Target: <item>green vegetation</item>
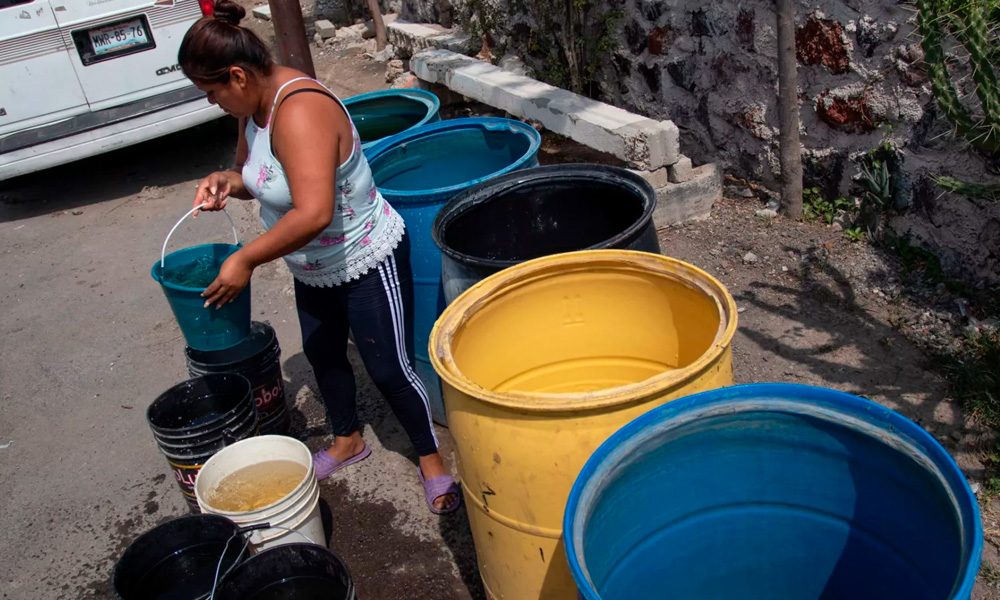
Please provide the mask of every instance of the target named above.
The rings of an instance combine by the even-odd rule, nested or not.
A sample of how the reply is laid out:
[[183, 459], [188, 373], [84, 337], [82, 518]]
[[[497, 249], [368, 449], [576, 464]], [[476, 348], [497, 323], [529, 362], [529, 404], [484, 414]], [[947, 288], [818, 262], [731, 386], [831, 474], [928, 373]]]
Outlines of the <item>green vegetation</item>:
[[830, 202], [824, 197], [820, 188], [812, 187], [803, 190], [803, 217], [805, 221], [810, 222], [822, 221], [828, 224], [832, 224], [838, 213], [842, 211], [849, 214], [854, 211], [855, 205], [851, 200], [844, 198], [838, 198]]
[[[944, 115], [955, 128], [958, 135], [976, 147], [987, 152], [1000, 152], [1000, 96], [995, 68], [1000, 57], [1000, 44], [996, 33], [1000, 24], [1000, 0], [917, 0], [917, 26], [921, 36], [927, 70], [935, 98]], [[1000, 194], [1000, 184], [981, 184], [967, 183], [948, 178], [939, 178], [938, 182], [944, 189], [976, 199], [994, 201]], [[976, 98], [961, 96], [957, 84], [964, 75], [952, 73], [954, 66], [966, 63]], [[956, 61], [945, 48], [945, 41], [952, 37], [960, 45], [961, 60]]]

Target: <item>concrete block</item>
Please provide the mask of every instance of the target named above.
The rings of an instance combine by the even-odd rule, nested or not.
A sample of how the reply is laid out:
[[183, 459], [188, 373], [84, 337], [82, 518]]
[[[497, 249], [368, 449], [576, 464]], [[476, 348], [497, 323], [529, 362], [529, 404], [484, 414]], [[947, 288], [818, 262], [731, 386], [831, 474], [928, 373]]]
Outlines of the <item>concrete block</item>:
[[692, 161], [687, 156], [681, 156], [679, 160], [668, 168], [669, 181], [672, 183], [683, 183], [690, 180], [693, 176], [693, 168]]
[[528, 69], [523, 60], [519, 56], [508, 54], [500, 59], [498, 66], [503, 70], [516, 75], [527, 76], [528, 74]]
[[453, 72], [463, 67], [478, 63], [476, 59], [445, 50], [425, 50], [411, 57], [411, 70], [421, 79], [429, 83], [447, 86]]
[[643, 178], [655, 189], [659, 189], [667, 186], [670, 182], [668, 174], [668, 168], [664, 167], [653, 171], [632, 170], [632, 172]]
[[323, 19], [325, 20], [319, 20], [315, 22], [315, 26], [316, 32], [323, 40], [335, 37], [337, 28], [331, 21]]
[[252, 9], [252, 14], [254, 17], [270, 21], [272, 17], [271, 16], [271, 10], [269, 5], [263, 5], [265, 6], [256, 7]]
[[484, 62], [443, 50], [425, 50], [416, 54], [411, 62], [414, 73], [425, 81], [444, 85], [462, 95], [498, 108], [516, 117], [539, 122], [547, 129], [593, 148], [619, 157], [636, 169], [654, 171], [677, 162], [680, 158], [678, 129], [672, 122], [653, 120], [499, 68]]
[[690, 181], [678, 184], [669, 184], [657, 190], [657, 205], [653, 215], [654, 225], [659, 228], [710, 218], [712, 205], [722, 198], [722, 181], [720, 169], [714, 164], [708, 164], [694, 169]]
[[424, 24], [412, 23], [398, 19], [386, 25], [388, 41], [397, 47], [403, 56], [411, 56], [421, 50], [432, 48], [444, 48], [456, 52], [466, 52], [472, 37], [464, 33], [451, 30], [435, 24]]
[[478, 41], [470, 34], [458, 31], [452, 31], [452, 32], [431, 37], [426, 39], [432, 47], [457, 53], [466, 54], [476, 51], [475, 43]]

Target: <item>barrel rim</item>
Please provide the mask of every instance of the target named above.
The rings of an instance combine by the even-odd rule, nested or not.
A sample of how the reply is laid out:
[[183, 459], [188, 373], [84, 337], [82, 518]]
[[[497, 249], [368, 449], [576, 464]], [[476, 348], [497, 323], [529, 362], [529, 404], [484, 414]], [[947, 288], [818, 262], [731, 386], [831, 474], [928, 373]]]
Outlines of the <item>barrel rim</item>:
[[[369, 100], [387, 97], [403, 97], [407, 99], [422, 103], [430, 109], [428, 114], [424, 119], [431, 119], [434, 113], [439, 111], [440, 107], [440, 100], [437, 95], [427, 90], [415, 88], [408, 88], [406, 89], [397, 89], [379, 90], [355, 95], [343, 100], [343, 104], [349, 108], [351, 105], [360, 103]], [[422, 125], [426, 122], [424, 121], [414, 126]]]
[[[717, 362], [730, 347], [738, 325], [737, 306], [731, 294], [718, 280], [699, 268], [668, 256], [631, 250], [610, 249], [606, 250], [589, 250], [551, 255], [524, 262], [485, 278], [464, 292], [446, 308], [433, 327], [429, 341], [430, 362], [443, 381], [460, 391], [485, 403], [521, 411], [545, 413], [602, 409], [636, 402], [689, 382]], [[691, 364], [630, 385], [602, 389], [584, 394], [529, 392], [499, 392], [482, 387], [464, 375], [454, 360], [451, 350], [452, 334], [485, 304], [487, 298], [551, 271], [556, 267], [567, 267], [593, 269], [602, 263], [620, 268], [650, 268], [661, 275], [677, 279], [679, 275], [689, 275], [683, 282], [698, 288], [715, 302], [720, 320], [720, 325], [710, 347]]]
[[[163, 277], [163, 269], [159, 260], [154, 263], [151, 269], [151, 275], [154, 280], [164, 287], [175, 291], [201, 294], [206, 288], [198, 288], [186, 286], [182, 286], [166, 281]], [[178, 254], [209, 247], [223, 246], [235, 249], [226, 256], [230, 256], [241, 248], [242, 244], [233, 244], [221, 242], [201, 244], [180, 249], [166, 255], [163, 262], [164, 266], [170, 257]]]
[[[620, 178], [616, 183], [626, 185], [644, 200], [643, 212], [639, 219], [620, 233], [580, 250], [599, 249], [608, 246], [621, 245], [623, 241], [638, 236], [651, 220], [656, 207], [656, 192], [648, 181], [633, 172], [621, 167], [591, 163], [569, 163], [571, 164], [547, 165], [514, 171], [479, 183], [457, 194], [439, 210], [431, 228], [432, 239], [442, 253], [464, 265], [497, 269], [502, 269], [526, 262], [522, 260], [491, 259], [469, 255], [454, 249], [445, 242], [444, 233], [445, 228], [464, 215], [494, 199], [497, 195], [509, 193], [523, 186], [539, 182], [543, 183], [556, 182], [566, 179], [604, 179], [596, 174], [605, 174]], [[471, 198], [482, 194], [480, 198]]]
[[393, 148], [404, 145], [424, 136], [454, 129], [474, 128], [492, 130], [507, 129], [514, 133], [526, 136], [529, 141], [529, 146], [519, 158], [506, 167], [473, 180], [443, 187], [417, 190], [400, 190], [379, 186], [379, 191], [385, 196], [391, 197], [398, 201], [421, 200], [426, 197], [443, 195], [448, 196], [453, 193], [467, 188], [484, 180], [491, 179], [519, 169], [535, 157], [541, 145], [541, 134], [532, 127], [520, 121], [498, 117], [470, 117], [440, 121], [412, 128], [390, 137], [380, 140], [366, 151], [366, 157], [373, 170], [375, 161]]
[[350, 109], [352, 105], [375, 99], [387, 97], [400, 97], [424, 104], [427, 108], [427, 113], [415, 124], [400, 132], [377, 139], [362, 143], [362, 149], [366, 151], [381, 141], [390, 139], [411, 129], [423, 126], [434, 121], [439, 114], [441, 103], [437, 95], [427, 90], [416, 88], [408, 88], [406, 89], [397, 89], [381, 90], [359, 94], [343, 100], [344, 105], [350, 119]]
[[[571, 573], [583, 600], [601, 600], [582, 561], [583, 551], [578, 546], [577, 529], [582, 528], [581, 502], [592, 495], [591, 487], [599, 474], [621, 461], [624, 446], [663, 430], [668, 419], [693, 410], [700, 413], [713, 407], [769, 398], [781, 400], [783, 405], [790, 403], [813, 404], [817, 401], [826, 401], [826, 409], [852, 416], [862, 414], [869, 419], [877, 420], [879, 426], [892, 432], [897, 437], [906, 437], [919, 444], [924, 454], [951, 488], [949, 492], [955, 502], [956, 515], [964, 537], [971, 533], [971, 549], [959, 573], [949, 598], [969, 598], [975, 583], [983, 548], [982, 523], [978, 504], [968, 482], [955, 461], [937, 440], [921, 427], [894, 410], [870, 400], [841, 391], [799, 384], [759, 383], [733, 386], [697, 393], [653, 408], [622, 427], [597, 448], [584, 465], [570, 490], [563, 519], [563, 534], [565, 550]], [[963, 502], [968, 512], [970, 522], [966, 522], [962, 514]]]

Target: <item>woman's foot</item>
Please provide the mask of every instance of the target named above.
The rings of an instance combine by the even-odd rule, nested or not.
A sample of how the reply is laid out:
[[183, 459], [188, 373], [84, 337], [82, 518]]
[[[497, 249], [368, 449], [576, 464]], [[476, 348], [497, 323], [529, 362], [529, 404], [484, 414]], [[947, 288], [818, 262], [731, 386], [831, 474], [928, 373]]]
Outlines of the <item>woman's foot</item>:
[[439, 452], [429, 455], [420, 457], [419, 475], [424, 488], [427, 501], [433, 512], [440, 514], [451, 512], [457, 509], [460, 502], [457, 486], [445, 466]]
[[358, 463], [368, 457], [371, 453], [371, 449], [365, 443], [358, 432], [350, 436], [344, 437], [336, 436], [334, 445], [327, 449], [319, 451], [313, 455], [313, 463], [316, 476], [318, 480], [323, 480], [342, 468]]
[[359, 431], [345, 437], [335, 435], [334, 444], [324, 451], [331, 457], [342, 462], [349, 460], [364, 451], [367, 447]]

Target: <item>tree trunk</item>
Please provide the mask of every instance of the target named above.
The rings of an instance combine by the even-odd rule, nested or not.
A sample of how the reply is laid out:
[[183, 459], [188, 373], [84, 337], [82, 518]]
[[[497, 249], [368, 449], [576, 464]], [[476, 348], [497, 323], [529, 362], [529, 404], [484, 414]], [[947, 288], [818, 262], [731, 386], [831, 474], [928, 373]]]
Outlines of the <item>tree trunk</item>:
[[306, 32], [301, 8], [297, 0], [269, 0], [269, 5], [271, 9], [273, 26], [281, 60], [281, 64], [299, 70], [312, 77], [316, 76]]
[[780, 152], [782, 207], [783, 212], [793, 219], [800, 219], [802, 215], [803, 192], [801, 148], [799, 133], [799, 104], [797, 90], [797, 67], [795, 47], [795, 10], [796, 0], [777, 0], [778, 81], [778, 105], [780, 132]]
[[383, 17], [377, 0], [368, 0], [368, 5], [373, 21], [378, 52], [382, 50], [387, 46], [387, 39]]
[[563, 29], [561, 29], [559, 37], [567, 63], [570, 79], [571, 88], [574, 93], [583, 94], [583, 75], [577, 51], [577, 43], [574, 25], [573, 2], [576, 0], [565, 0], [564, 4], [565, 8], [565, 24]]

